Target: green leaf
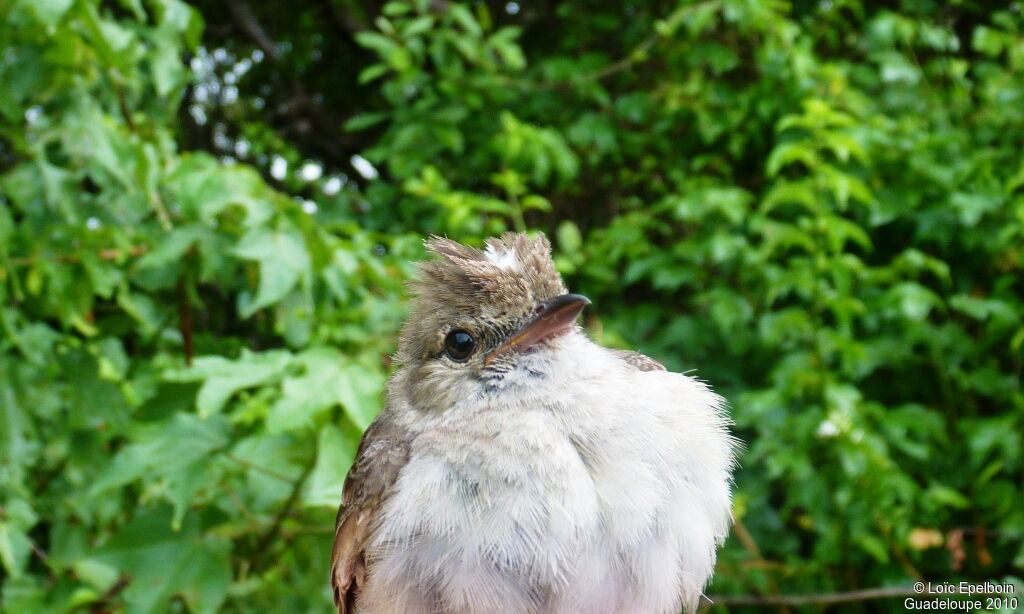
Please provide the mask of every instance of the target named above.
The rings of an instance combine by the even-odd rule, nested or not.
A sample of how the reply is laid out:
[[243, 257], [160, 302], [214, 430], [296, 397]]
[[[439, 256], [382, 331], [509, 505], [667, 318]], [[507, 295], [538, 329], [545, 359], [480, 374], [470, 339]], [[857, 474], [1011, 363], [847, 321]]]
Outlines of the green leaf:
[[954, 489], [950, 487], [938, 484], [933, 484], [927, 491], [927, 497], [932, 501], [939, 504], [959, 509], [964, 509], [969, 508], [971, 503], [969, 499]]
[[483, 33], [482, 29], [477, 21], [468, 8], [460, 4], [453, 4], [449, 6], [448, 15], [468, 33], [475, 38], [481, 37]]
[[181, 50], [170, 36], [161, 36], [156, 39], [154, 48], [149, 55], [149, 61], [157, 94], [162, 97], [167, 96], [176, 91], [185, 84], [188, 78], [188, 73], [181, 60]]
[[354, 460], [357, 448], [358, 439], [344, 433], [335, 425], [329, 424], [321, 429], [317, 442], [317, 459], [316, 464], [309, 478], [304, 496], [304, 502], [311, 506], [319, 506], [335, 509], [341, 500], [342, 487], [349, 468]]
[[55, 26], [63, 17], [67, 12], [74, 0], [31, 0], [23, 2], [24, 5], [30, 8], [41, 22], [51, 27]]
[[25, 402], [24, 395], [16, 388], [12, 365], [7, 361], [5, 356], [0, 356], [0, 410], [0, 456], [4, 459], [12, 478], [16, 481], [20, 481], [23, 469], [33, 463], [37, 456], [39, 444], [36, 430]]
[[340, 405], [355, 425], [362, 429], [366, 428], [379, 411], [384, 379], [382, 374], [355, 363], [335, 350], [317, 347], [296, 357], [296, 363], [303, 366], [302, 374], [285, 379], [282, 389], [282, 397], [273, 406], [268, 417], [268, 430], [273, 433], [307, 427], [320, 415], [331, 407]]
[[925, 319], [933, 309], [941, 305], [941, 300], [935, 293], [921, 285], [913, 282], [906, 282], [898, 285], [890, 291], [890, 295], [896, 300], [903, 315], [910, 320], [921, 321]]
[[384, 388], [385, 380], [383, 373], [358, 364], [349, 364], [345, 370], [347, 377], [343, 379], [338, 389], [339, 399], [347, 415], [358, 428], [363, 429], [367, 428], [379, 412], [381, 408], [381, 399]]
[[888, 549], [885, 543], [878, 537], [873, 535], [861, 533], [854, 536], [854, 540], [858, 546], [874, 558], [878, 563], [887, 563], [889, 559]]
[[971, 44], [974, 49], [988, 56], [996, 56], [1001, 53], [1009, 38], [1003, 33], [983, 25], [979, 25], [973, 29]]
[[143, 511], [98, 549], [94, 557], [96, 561], [118, 569], [131, 580], [123, 595], [130, 611], [142, 614], [167, 611], [171, 597], [180, 596], [194, 612], [216, 612], [226, 598], [232, 575], [229, 558], [232, 545], [225, 538], [205, 534], [199, 518], [190, 519], [179, 530], [171, 529], [170, 512], [165, 507]]
[[245, 213], [245, 228], [256, 228], [267, 222], [273, 215], [275, 210], [273, 204], [275, 196], [252, 168], [239, 166], [223, 166], [207, 154], [189, 154], [182, 157], [166, 178], [166, 183], [175, 201], [180, 204], [183, 217], [191, 221], [202, 221], [207, 228], [217, 226], [217, 217], [233, 206], [240, 207]]
[[245, 352], [236, 360], [231, 360], [218, 356], [204, 356], [195, 358], [192, 365], [188, 368], [167, 371], [164, 375], [165, 381], [178, 382], [202, 382], [197, 398], [196, 405], [200, 416], [206, 417], [220, 412], [229, 398], [237, 392], [244, 389], [276, 382], [285, 372], [292, 362], [292, 355], [286, 351], [270, 351], [258, 353]]
[[38, 522], [38, 517], [29, 504], [24, 499], [9, 499], [4, 501], [2, 507], [3, 513], [0, 517], [0, 562], [7, 574], [14, 578], [21, 577], [25, 570], [31, 551], [31, 543], [27, 533]]
[[767, 213], [781, 205], [790, 203], [799, 205], [811, 213], [816, 212], [820, 206], [819, 200], [812, 186], [805, 181], [779, 181], [773, 184], [767, 195], [763, 198], [760, 211]]
[[573, 222], [569, 221], [564, 221], [559, 225], [557, 233], [559, 248], [565, 252], [571, 254], [579, 252], [582, 247], [583, 241], [579, 230]]
[[130, 364], [130, 360], [119, 338], [108, 337], [101, 340], [93, 346], [97, 359], [99, 368], [98, 373], [101, 378], [113, 381], [123, 381], [127, 375]]
[[979, 223], [983, 216], [998, 209], [1003, 203], [1003, 198], [998, 195], [978, 193], [956, 192], [950, 196], [950, 202], [954, 209], [958, 212], [961, 222], [967, 226], [973, 226]]
[[387, 74], [389, 70], [388, 66], [382, 63], [375, 63], [369, 65], [360, 72], [357, 80], [360, 85], [365, 85]]
[[140, 327], [139, 331], [143, 337], [150, 337], [154, 335], [169, 322], [169, 317], [149, 294], [133, 293], [123, 289], [117, 295], [117, 304]]
[[1020, 314], [1015, 312], [1013, 308], [1006, 302], [998, 299], [976, 297], [963, 294], [953, 295], [949, 300], [949, 305], [955, 310], [977, 320], [985, 320], [991, 317], [996, 317], [1004, 321], [1015, 322], [1020, 320]]
[[166, 422], [138, 427], [132, 443], [119, 452], [111, 463], [89, 489], [90, 497], [96, 497], [145, 477], [149, 483], [165, 480], [168, 497], [174, 505], [174, 525], [179, 525], [194, 495], [211, 477], [208, 471], [209, 454], [226, 446], [228, 439], [227, 423], [220, 415], [204, 419], [192, 415], [178, 413]]
[[72, 566], [76, 576], [99, 591], [104, 592], [110, 589], [118, 580], [118, 572], [116, 568], [95, 559], [81, 559], [74, 562]]
[[250, 299], [243, 297], [239, 303], [239, 314], [244, 318], [250, 317], [257, 311], [278, 302], [303, 280], [309, 280], [311, 276], [311, 261], [301, 234], [297, 231], [275, 231], [263, 229], [256, 229], [244, 236], [231, 252], [238, 258], [259, 262], [259, 285], [255, 297]]
[[398, 43], [387, 37], [376, 32], [368, 31], [356, 32], [354, 36], [355, 41], [362, 47], [376, 51], [381, 57], [385, 58], [399, 49]]
[[402, 38], [408, 39], [428, 32], [433, 27], [434, 19], [431, 15], [423, 15], [410, 20], [403, 25], [400, 34]]
[[354, 116], [345, 122], [345, 129], [349, 131], [355, 132], [367, 129], [387, 120], [389, 116], [385, 113], [365, 113]]
[[177, 264], [193, 245], [205, 235], [205, 229], [197, 224], [189, 224], [174, 228], [171, 232], [161, 237], [154, 248], [146, 252], [137, 262], [137, 267], [142, 270], [162, 267], [172, 264]]
[[812, 170], [819, 166], [820, 162], [815, 150], [804, 142], [788, 142], [777, 145], [769, 155], [765, 164], [765, 172], [769, 177], [777, 175], [783, 168], [795, 162], [802, 162], [805, 167]]

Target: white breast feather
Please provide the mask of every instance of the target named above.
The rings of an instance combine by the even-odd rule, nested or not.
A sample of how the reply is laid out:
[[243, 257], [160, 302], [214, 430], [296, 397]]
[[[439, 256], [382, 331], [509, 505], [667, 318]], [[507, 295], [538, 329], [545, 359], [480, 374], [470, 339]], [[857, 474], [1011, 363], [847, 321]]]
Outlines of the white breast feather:
[[[444, 611], [574, 614], [616, 611], [659, 614], [694, 609], [713, 571], [716, 549], [726, 537], [730, 520], [730, 477], [734, 459], [734, 441], [728, 434], [723, 400], [694, 378], [662, 371], [640, 372], [575, 333], [558, 339], [558, 351], [523, 358], [530, 370], [546, 375], [539, 379], [524, 369], [519, 389], [513, 375], [496, 398], [415, 421], [422, 433], [385, 509], [382, 526], [369, 550], [373, 580], [362, 598], [360, 612], [376, 612], [372, 604], [405, 603], [408, 612], [429, 611], [440, 603]], [[540, 605], [522, 587], [536, 583], [555, 597]], [[497, 264], [513, 266], [515, 257], [488, 249], [488, 258]], [[574, 374], [570, 386], [557, 374]]]

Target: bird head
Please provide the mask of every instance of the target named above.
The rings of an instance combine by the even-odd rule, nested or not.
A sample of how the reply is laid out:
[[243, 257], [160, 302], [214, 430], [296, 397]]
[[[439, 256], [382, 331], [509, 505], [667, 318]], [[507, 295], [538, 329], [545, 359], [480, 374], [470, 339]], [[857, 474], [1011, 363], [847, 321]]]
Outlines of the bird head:
[[400, 338], [398, 356], [409, 392], [419, 407], [449, 407], [460, 398], [509, 386], [511, 382], [525, 382], [524, 375], [540, 376], [537, 367], [558, 350], [561, 338], [579, 333], [574, 321], [590, 300], [580, 295], [569, 294], [551, 258], [549, 241], [542, 235], [532, 238], [524, 234], [510, 233], [488, 240], [482, 251], [438, 236], [427, 239], [426, 246], [437, 258], [419, 265], [419, 273], [412, 286], [413, 303]]

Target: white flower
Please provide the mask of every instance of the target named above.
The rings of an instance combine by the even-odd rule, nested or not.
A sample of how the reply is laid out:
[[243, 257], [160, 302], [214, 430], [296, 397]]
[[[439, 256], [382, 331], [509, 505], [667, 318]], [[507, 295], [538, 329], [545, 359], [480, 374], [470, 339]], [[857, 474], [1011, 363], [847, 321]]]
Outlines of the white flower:
[[287, 161], [280, 156], [274, 156], [270, 168], [270, 173], [273, 178], [279, 180], [283, 180], [287, 172]]
[[826, 419], [820, 423], [816, 431], [816, 435], [820, 438], [831, 438], [837, 436], [840, 431], [839, 427], [834, 422], [829, 419]]

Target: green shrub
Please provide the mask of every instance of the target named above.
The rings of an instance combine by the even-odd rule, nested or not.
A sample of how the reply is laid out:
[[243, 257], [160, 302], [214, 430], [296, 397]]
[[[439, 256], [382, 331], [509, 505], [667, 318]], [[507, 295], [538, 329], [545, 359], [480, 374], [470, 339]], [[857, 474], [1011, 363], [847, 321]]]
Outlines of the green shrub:
[[[737, 479], [735, 534], [722, 553], [712, 593], [769, 595], [906, 584], [915, 579], [999, 579], [1021, 575], [1024, 324], [1024, 22], [1018, 2], [1000, 10], [907, 1], [892, 9], [859, 2], [559, 3], [388, 3], [378, 10], [342, 1], [269, 6], [176, 1], [14, 0], [0, 5], [0, 540], [4, 611], [321, 611], [330, 603], [326, 569], [340, 485], [360, 434], [380, 407], [411, 262], [423, 257], [420, 239], [432, 231], [471, 242], [507, 229], [547, 231], [570, 286], [595, 300], [585, 319], [591, 335], [606, 345], [636, 347], [680, 371], [692, 370], [726, 394], [746, 449]], [[214, 47], [251, 68], [234, 95], [203, 102], [211, 87], [228, 87]], [[283, 82], [305, 106], [282, 122], [269, 107]], [[320, 97], [339, 108], [345, 129], [311, 112]], [[304, 179], [293, 171], [312, 157], [320, 167]], [[267, 47], [258, 24], [291, 46]], [[204, 30], [202, 17], [235, 25]], [[289, 130], [312, 117], [313, 131]]]

